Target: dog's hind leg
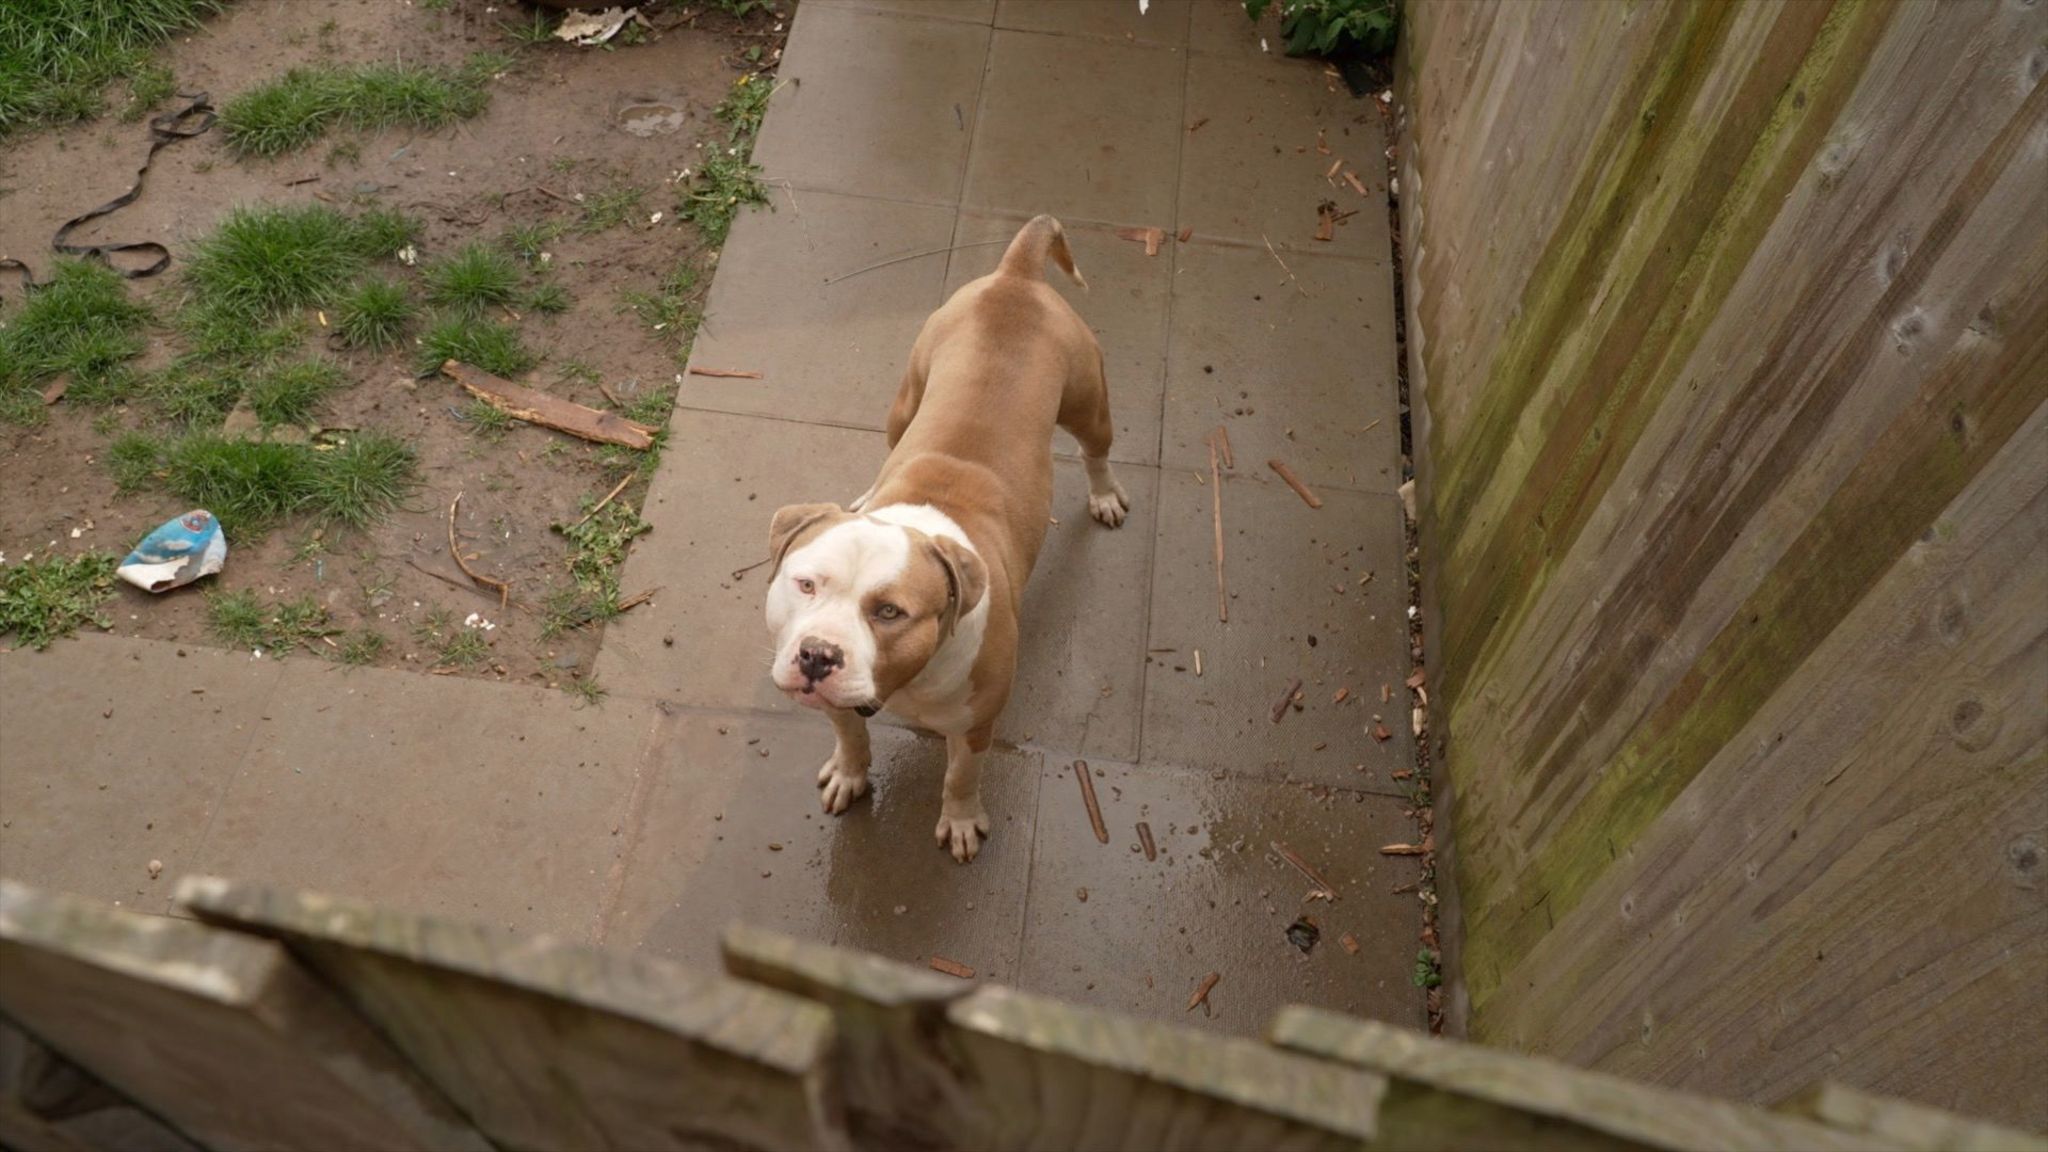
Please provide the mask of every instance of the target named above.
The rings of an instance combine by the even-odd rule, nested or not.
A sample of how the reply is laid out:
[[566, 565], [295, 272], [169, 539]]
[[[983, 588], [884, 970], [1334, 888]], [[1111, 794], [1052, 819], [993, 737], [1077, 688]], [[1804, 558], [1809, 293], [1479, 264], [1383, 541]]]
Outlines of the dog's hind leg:
[[1111, 529], [1122, 525], [1130, 506], [1129, 497], [1115, 476], [1107, 458], [1115, 435], [1100, 351], [1097, 347], [1092, 372], [1079, 373], [1068, 381], [1062, 400], [1058, 420], [1059, 425], [1073, 435], [1081, 447], [1090, 487], [1088, 503], [1090, 516]]

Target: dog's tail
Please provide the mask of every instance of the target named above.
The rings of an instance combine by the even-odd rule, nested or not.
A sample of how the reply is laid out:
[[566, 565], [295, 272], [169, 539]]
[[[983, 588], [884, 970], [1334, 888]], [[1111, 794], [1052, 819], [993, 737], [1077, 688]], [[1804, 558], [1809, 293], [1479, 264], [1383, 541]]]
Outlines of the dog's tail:
[[1042, 279], [1047, 255], [1074, 281], [1084, 289], [1088, 286], [1074, 262], [1061, 225], [1053, 216], [1040, 214], [1025, 224], [1008, 247], [999, 265], [999, 273]]

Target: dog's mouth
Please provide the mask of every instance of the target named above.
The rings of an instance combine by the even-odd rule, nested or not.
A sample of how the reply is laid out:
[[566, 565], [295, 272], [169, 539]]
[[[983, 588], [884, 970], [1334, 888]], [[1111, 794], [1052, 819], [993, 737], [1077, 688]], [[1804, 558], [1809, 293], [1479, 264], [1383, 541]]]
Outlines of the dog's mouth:
[[814, 681], [798, 687], [783, 689], [805, 706], [821, 709], [847, 708], [864, 718], [871, 718], [881, 712], [882, 704], [879, 700], [870, 700], [856, 705], [844, 705], [831, 701]]
[[871, 718], [879, 712], [880, 708], [878, 704], [872, 703], [868, 703], [857, 706], [853, 709], [858, 715], [864, 718]]

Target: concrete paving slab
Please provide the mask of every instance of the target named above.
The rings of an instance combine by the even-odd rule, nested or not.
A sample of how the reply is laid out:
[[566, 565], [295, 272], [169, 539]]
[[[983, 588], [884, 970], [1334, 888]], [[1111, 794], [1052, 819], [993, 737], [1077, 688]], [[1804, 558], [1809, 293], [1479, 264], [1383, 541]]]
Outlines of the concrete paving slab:
[[1064, 749], [1085, 755], [1133, 760], [1138, 754], [1145, 668], [1143, 661], [1159, 478], [1154, 470], [1130, 466], [1117, 471], [1133, 503], [1124, 526], [1111, 531], [1087, 516], [1085, 470], [1077, 460], [1056, 460], [1054, 518], [1024, 597], [1017, 683], [998, 727], [998, 738]]
[[858, 11], [961, 21], [986, 25], [991, 23], [996, 0], [805, 0], [805, 11], [814, 11], [827, 8], [843, 8]]
[[1290, 70], [1320, 67], [1309, 62], [1289, 59], [1283, 55], [1285, 39], [1280, 32], [1280, 4], [1271, 4], [1256, 23], [1248, 18], [1241, 0], [1191, 0], [1189, 44], [1193, 52], [1225, 55], [1263, 67]]
[[[1116, 430], [1111, 460], [1156, 465], [1158, 458], [1159, 423], [1163, 397], [1168, 308], [1173, 269], [1171, 243], [1155, 257], [1146, 257], [1143, 244], [1117, 237], [1111, 228], [1063, 222], [1075, 260], [1090, 288], [1079, 288], [1056, 269], [1048, 269], [1047, 280], [1065, 297], [1095, 333], [1102, 348]], [[978, 245], [953, 251], [945, 286], [947, 296], [968, 282], [994, 270], [1005, 249], [988, 241], [1011, 239], [1029, 217], [962, 211], [956, 228], [954, 245]], [[1058, 438], [1062, 452], [1079, 452], [1072, 439], [1061, 433]]]
[[[1095, 840], [1070, 763], [1049, 763], [1044, 772], [1024, 938], [1022, 986], [1077, 1002], [1229, 1032], [1257, 1035], [1285, 1003], [1311, 1004], [1415, 1027], [1425, 1027], [1422, 999], [1408, 979], [1418, 947], [1415, 896], [1390, 890], [1417, 881], [1420, 867], [1413, 858], [1380, 856], [1378, 846], [1413, 837], [1400, 801], [1355, 792], [1247, 781], [1236, 776], [1089, 762], [1110, 843]], [[1277, 842], [1303, 858], [1338, 893], [1335, 901], [1304, 899], [1315, 886], [1270, 847]], [[1313, 918], [1320, 937], [1306, 955], [1288, 941], [1286, 930], [1298, 915]], [[1212, 1014], [1188, 1010], [1189, 998], [1210, 971], [1221, 976], [1208, 998]], [[1157, 859], [1147, 859], [1135, 824], [1148, 823]], [[1354, 954], [1342, 942], [1348, 933], [1359, 948]]]
[[[1389, 261], [1392, 255], [1386, 219], [1384, 138], [1377, 109], [1305, 61], [1297, 68], [1248, 67], [1235, 57], [1198, 54], [1189, 60], [1186, 115], [1189, 122], [1206, 121], [1202, 130], [1188, 134], [1180, 173], [1179, 223], [1206, 239], [1229, 239], [1263, 248], [1268, 239], [1277, 248]], [[1328, 201], [1338, 213], [1357, 212], [1333, 227], [1331, 241], [1317, 241], [1319, 204]], [[1362, 196], [1330, 168], [1339, 161], [1358, 176], [1369, 192]], [[1319, 131], [1329, 152], [1318, 152]]]
[[[1413, 763], [1412, 740], [1402, 687], [1408, 665], [1401, 511], [1396, 497], [1329, 490], [1321, 510], [1311, 510], [1283, 484], [1244, 470], [1259, 467], [1238, 449], [1239, 474], [1224, 476], [1225, 573], [1231, 594], [1228, 623], [1219, 623], [1214, 573], [1212, 489], [1184, 471], [1162, 473], [1148, 649], [1149, 661], [1141, 761], [1229, 771], [1233, 777], [1294, 780], [1401, 794], [1386, 771]], [[1302, 680], [1303, 708], [1272, 721], [1273, 710], [1293, 678]], [[1374, 713], [1382, 715], [1392, 738], [1381, 744], [1369, 734]], [[1395, 693], [1389, 705], [1378, 700], [1383, 682]], [[1202, 651], [1202, 676], [1194, 674], [1195, 649]], [[1345, 701], [1332, 703], [1339, 689], [1349, 689]]]
[[792, 30], [776, 77], [777, 91], [752, 158], [770, 180], [788, 180], [797, 187], [946, 205], [957, 203], [989, 41], [987, 28], [949, 20], [906, 19], [864, 11], [825, 7], [805, 13]]
[[832, 750], [832, 730], [822, 717], [687, 713], [664, 719], [649, 758], [654, 782], [636, 828], [631, 866], [607, 923], [605, 940], [703, 966], [716, 966], [719, 932], [737, 920], [924, 965], [934, 953], [970, 965], [983, 977], [1014, 980], [1042, 761], [1036, 753], [997, 749], [983, 765], [983, 787], [993, 832], [972, 864], [960, 866], [934, 842], [944, 763], [943, 742], [879, 725], [871, 729], [874, 758], [871, 793], [839, 818], [821, 812], [815, 777]]
[[627, 587], [663, 586], [649, 603], [610, 623], [595, 666], [598, 681], [620, 695], [649, 697], [692, 706], [797, 711], [768, 681], [769, 638], [764, 618], [766, 566], [733, 577], [733, 572], [766, 558], [773, 511], [787, 503], [848, 502], [867, 488], [887, 453], [884, 434], [761, 418], [679, 410], [672, 416], [667, 457], [652, 483], [643, 515], [655, 528], [637, 542], [621, 578]]
[[1189, 0], [1151, 0], [1143, 13], [1132, 0], [1000, 0], [993, 21], [998, 28], [1055, 34], [1089, 36], [1116, 40], [1184, 46], [1187, 42], [1191, 5]]
[[[162, 912], [178, 875], [194, 870], [195, 851], [237, 761], [252, 741], [273, 731], [271, 701], [281, 664], [235, 652], [145, 640], [88, 635], [58, 643], [45, 652], [15, 651], [0, 655], [0, 874], [41, 887], [89, 896], [147, 912]], [[149, 861], [162, 861], [160, 876], [149, 876]]]
[[1103, 41], [1075, 36], [1051, 36], [997, 29], [991, 44], [984, 96], [969, 155], [962, 207], [1021, 213], [1049, 212], [1064, 219], [1171, 228], [1180, 148], [1184, 50], [1167, 46]]
[[240, 762], [190, 870], [290, 889], [314, 890], [531, 933], [585, 940], [595, 937], [600, 896], [623, 845], [622, 830], [641, 752], [652, 731], [652, 705], [617, 699], [585, 708], [560, 691], [290, 660], [266, 711], [276, 722]]
[[1207, 438], [1220, 423], [1227, 426], [1240, 469], [1265, 471], [1269, 458], [1281, 458], [1310, 486], [1394, 493], [1399, 486], [1399, 428], [1390, 266], [1294, 252], [1286, 258], [1299, 289], [1262, 245], [1251, 248], [1205, 243], [1198, 238], [1177, 248], [1162, 452], [1165, 467], [1207, 472]]
[[[691, 365], [763, 372], [763, 380], [685, 376], [676, 396], [679, 407], [755, 414], [881, 430], [924, 319], [940, 304], [954, 220], [953, 209], [799, 191], [795, 209], [781, 196], [779, 210], [748, 213], [736, 222], [709, 295], [705, 321], [693, 347]], [[828, 286], [824, 281], [898, 256], [922, 252], [934, 255], [894, 263]]]

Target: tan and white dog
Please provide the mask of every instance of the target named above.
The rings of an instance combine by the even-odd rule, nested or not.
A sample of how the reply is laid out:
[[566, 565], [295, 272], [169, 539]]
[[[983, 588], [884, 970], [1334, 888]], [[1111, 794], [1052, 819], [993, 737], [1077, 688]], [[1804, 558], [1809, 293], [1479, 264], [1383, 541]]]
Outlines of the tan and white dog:
[[871, 758], [866, 719], [884, 707], [947, 739], [947, 763], [936, 839], [962, 863], [973, 859], [990, 824], [980, 797], [978, 757], [987, 750], [1015, 677], [1022, 593], [1047, 530], [1053, 488], [1051, 438], [1055, 423], [1072, 434], [1083, 448], [1093, 518], [1112, 528], [1121, 525], [1130, 505], [1107, 460], [1113, 433], [1100, 349], [1089, 327], [1043, 278], [1047, 256], [1085, 288], [1057, 220], [1041, 214], [1013, 239], [996, 271], [962, 287], [924, 323], [887, 421], [889, 454], [873, 486], [846, 509], [830, 504], [792, 505], [776, 511], [770, 533], [774, 569], [766, 604], [767, 622], [776, 639], [771, 678], [790, 697], [827, 713], [837, 731], [835, 753], [818, 774], [825, 811], [838, 815], [867, 790]]

